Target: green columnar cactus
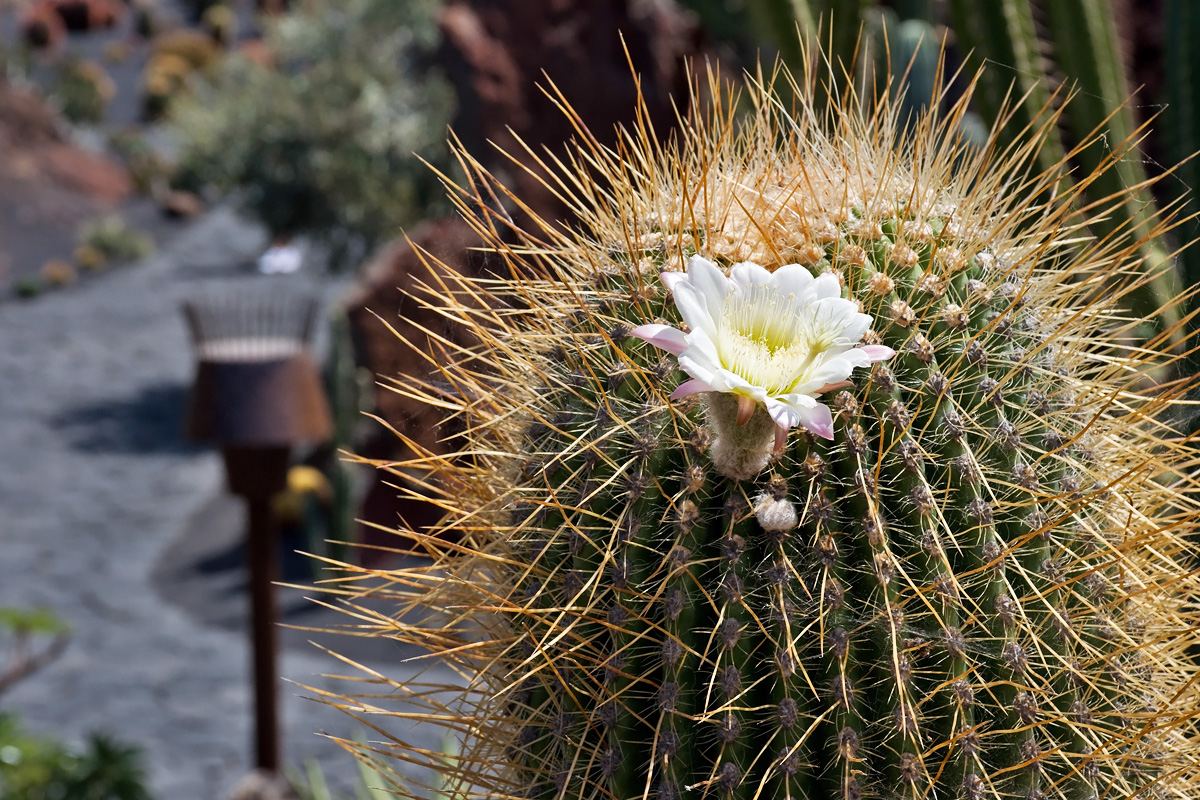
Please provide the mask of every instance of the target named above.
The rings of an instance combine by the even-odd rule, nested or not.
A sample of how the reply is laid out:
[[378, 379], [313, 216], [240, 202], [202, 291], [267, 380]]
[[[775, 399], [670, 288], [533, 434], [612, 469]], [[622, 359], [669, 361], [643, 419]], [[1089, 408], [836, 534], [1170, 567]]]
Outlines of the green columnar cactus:
[[479, 344], [457, 350], [436, 382], [408, 389], [459, 418], [466, 437], [455, 457], [420, 456], [399, 471], [449, 512], [442, 528], [462, 535], [455, 544], [410, 531], [435, 558], [430, 564], [371, 574], [399, 606], [393, 616], [355, 607], [361, 624], [433, 652], [464, 676], [465, 687], [372, 675], [384, 694], [337, 701], [352, 712], [414, 715], [462, 737], [462, 755], [448, 765], [397, 733], [389, 743], [399, 763], [443, 767], [453, 796], [500, 798], [841, 798], [1190, 798], [1197, 792], [1197, 666], [1188, 653], [1196, 620], [1194, 449], [1175, 429], [1183, 385], [1149, 388], [1144, 373], [1163, 359], [1154, 346], [1125, 347], [1132, 320], [1098, 290], [1115, 274], [1136, 274], [1137, 241], [1091, 243], [1074, 193], [1040, 204], [1055, 176], [1037, 168], [1039, 140], [1001, 158], [998, 147], [967, 148], [954, 137], [956, 119], [927, 116], [905, 132], [890, 100], [865, 119], [852, 111], [782, 113], [767, 86], [748, 89], [756, 115], [739, 123], [714, 84], [671, 145], [660, 145], [641, 127], [607, 149], [583, 130], [575, 158], [543, 165], [581, 223], [512, 234], [496, 183], [469, 157], [459, 205], [508, 265], [507, 278], [449, 280], [428, 297], [452, 323], [471, 328]]
[[1056, 0], [1041, 5], [1046, 42], [1039, 40], [1034, 23], [1034, 4], [1027, 0], [1004, 0], [982, 4], [961, 0], [950, 0], [954, 23], [964, 49], [973, 51], [976, 64], [989, 63], [978, 99], [985, 118], [996, 121], [1008, 112], [1002, 98], [1027, 96], [1030, 102], [1012, 111], [1013, 123], [1001, 141], [1008, 145], [1024, 126], [1045, 126], [1051, 115], [1052, 98], [1047, 86], [1047, 77], [1060, 77], [1073, 98], [1064, 118], [1076, 144], [1068, 155], [1078, 169], [1068, 178], [1063, 143], [1054, 128], [1043, 132], [1045, 144], [1038, 155], [1038, 168], [1060, 171], [1064, 180], [1090, 176], [1084, 192], [1089, 201], [1107, 207], [1107, 213], [1096, 213], [1089, 223], [1098, 237], [1112, 234], [1147, 239], [1142, 248], [1143, 271], [1151, 277], [1130, 294], [1128, 306], [1180, 343], [1182, 313], [1169, 302], [1179, 291], [1169, 248], [1152, 240], [1158, 211], [1149, 189], [1146, 172], [1138, 158], [1137, 143], [1144, 134], [1135, 119], [1126, 72], [1111, 4], [1105, 0]]
[[[1165, 92], [1167, 107], [1163, 115], [1165, 138], [1171, 160], [1180, 163], [1175, 172], [1183, 188], [1200, 186], [1200, 165], [1192, 156], [1200, 150], [1200, 110], [1196, 89], [1200, 60], [1197, 45], [1200, 41], [1200, 6], [1186, 0], [1168, 0], [1163, 11]], [[1182, 253], [1181, 285], [1191, 287], [1200, 284], [1200, 250], [1189, 248]], [[1183, 239], [1194, 237], [1197, 224], [1193, 221], [1184, 232]]]

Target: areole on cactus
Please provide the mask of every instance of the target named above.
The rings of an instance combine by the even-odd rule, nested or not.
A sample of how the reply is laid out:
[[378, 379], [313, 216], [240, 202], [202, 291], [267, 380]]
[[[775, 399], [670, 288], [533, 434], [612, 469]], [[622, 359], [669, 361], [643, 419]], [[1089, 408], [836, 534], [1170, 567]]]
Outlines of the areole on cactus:
[[[1126, 292], [1139, 282], [1136, 241], [1086, 239], [1074, 194], [1040, 204], [1057, 176], [1033, 168], [1037, 138], [1015, 149], [967, 149], [954, 135], [968, 98], [905, 129], [885, 96], [872, 108], [844, 88], [829, 113], [782, 108], [767, 85], [746, 88], [754, 112], [743, 118], [714, 78], [677, 136], [664, 146], [643, 125], [608, 149], [581, 128], [575, 158], [543, 165], [581, 222], [570, 229], [549, 220], [511, 240], [497, 185], [467, 154], [468, 185], [454, 188], [462, 211], [512, 267], [505, 278], [449, 278], [423, 300], [476, 336], [430, 383], [404, 389], [460, 418], [467, 433], [457, 456], [425, 454], [392, 469], [448, 511], [440, 529], [414, 535], [434, 557], [429, 565], [356, 575], [397, 605], [393, 616], [356, 606], [360, 626], [427, 649], [463, 674], [464, 687], [388, 679], [372, 699], [359, 689], [339, 702], [386, 734], [392, 703], [461, 739], [461, 755], [449, 761], [395, 735], [374, 752], [440, 769], [456, 798], [842, 798], [1192, 798], [1199, 790], [1195, 642], [1195, 449], [1174, 427], [1187, 381], [1154, 386], [1150, 375], [1171, 362], [1162, 341], [1136, 342], [1111, 277], [1127, 273]], [[802, 99], [815, 78], [804, 76], [793, 84]]]

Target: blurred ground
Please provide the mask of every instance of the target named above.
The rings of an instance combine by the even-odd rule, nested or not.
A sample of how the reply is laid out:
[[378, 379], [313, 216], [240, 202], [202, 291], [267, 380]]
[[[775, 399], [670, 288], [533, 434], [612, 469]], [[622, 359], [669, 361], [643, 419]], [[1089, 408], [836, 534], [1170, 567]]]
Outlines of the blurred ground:
[[[64, 656], [5, 695], [2, 706], [18, 712], [32, 729], [76, 742], [100, 729], [144, 748], [154, 797], [175, 800], [218, 800], [249, 768], [251, 735], [249, 657], [240, 611], [246, 607], [239, 549], [240, 507], [223, 497], [223, 470], [216, 454], [186, 444], [179, 431], [194, 362], [178, 307], [182, 299], [220, 283], [243, 287], [271, 279], [307, 283], [331, 298], [344, 287], [304, 275], [267, 279], [253, 273], [253, 260], [265, 243], [261, 233], [220, 209], [194, 223], [154, 258], [95, 280], [27, 302], [0, 305], [0, 605], [49, 606], [69, 622], [75, 634]], [[333, 779], [345, 785], [355, 773], [351, 759], [313, 731], [351, 736], [357, 726], [339, 711], [305, 700], [305, 689], [283, 686], [284, 759], [293, 765], [317, 757]], [[336, 683], [319, 675], [350, 670], [304, 642], [310, 634], [290, 632], [281, 665], [286, 679], [326, 688]], [[333, 644], [402, 680], [420, 667], [388, 643], [341, 639]], [[304, 609], [303, 592], [291, 591], [283, 597], [289, 622], [310, 626], [332, 617]]]

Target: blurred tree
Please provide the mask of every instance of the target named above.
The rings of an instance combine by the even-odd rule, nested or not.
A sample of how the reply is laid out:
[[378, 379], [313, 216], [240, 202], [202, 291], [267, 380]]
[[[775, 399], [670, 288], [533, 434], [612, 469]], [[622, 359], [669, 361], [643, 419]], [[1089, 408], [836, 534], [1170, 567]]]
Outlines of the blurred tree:
[[306, 234], [329, 248], [331, 266], [358, 262], [379, 243], [398, 234], [401, 224], [422, 218], [443, 195], [435, 176], [416, 156], [444, 166], [448, 156], [444, 144], [453, 98], [447, 86], [428, 67], [428, 55], [437, 40], [435, 0], [311, 0], [270, 21], [267, 38], [276, 66], [271, 68], [245, 58], [231, 57], [215, 80], [201, 83], [171, 110], [172, 122], [182, 144], [175, 184], [193, 190], [210, 185], [232, 193], [243, 210], [263, 223], [277, 240]]

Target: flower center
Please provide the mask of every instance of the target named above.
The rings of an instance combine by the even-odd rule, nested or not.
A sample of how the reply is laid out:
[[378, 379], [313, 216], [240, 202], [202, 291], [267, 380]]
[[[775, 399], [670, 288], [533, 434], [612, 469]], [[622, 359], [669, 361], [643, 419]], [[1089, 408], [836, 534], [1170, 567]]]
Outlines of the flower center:
[[818, 355], [833, 343], [825, 331], [815, 329], [811, 305], [799, 306], [792, 295], [783, 296], [772, 287], [744, 287], [729, 295], [719, 320], [718, 353], [724, 367], [754, 385], [761, 386], [771, 395], [786, 394], [801, 380]]

